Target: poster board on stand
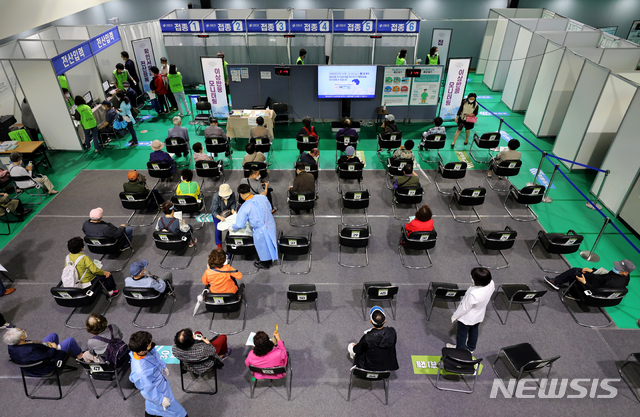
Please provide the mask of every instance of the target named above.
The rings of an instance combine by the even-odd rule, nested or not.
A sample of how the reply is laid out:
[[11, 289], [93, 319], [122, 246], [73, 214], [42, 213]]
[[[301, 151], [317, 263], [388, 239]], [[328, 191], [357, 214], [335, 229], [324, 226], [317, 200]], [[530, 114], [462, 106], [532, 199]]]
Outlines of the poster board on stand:
[[143, 85], [142, 91], [145, 92], [150, 91], [149, 84], [153, 75], [151, 72], [150, 68], [155, 65], [155, 60], [151, 40], [152, 39], [148, 37], [132, 41], [132, 46], [134, 53], [136, 63], [138, 67], [139, 77], [140, 81]]
[[409, 96], [411, 88], [411, 78], [407, 78], [405, 75], [406, 66], [384, 67], [383, 84], [381, 101], [380, 106], [407, 106], [409, 103]]
[[448, 64], [448, 68], [447, 77], [445, 85], [443, 101], [438, 115], [445, 121], [455, 120], [456, 116], [464, 95], [468, 76], [468, 72], [471, 62], [471, 58], [450, 58]]
[[[453, 29], [434, 28], [432, 32], [432, 36], [431, 45], [437, 47], [441, 65], [443, 65], [447, 63], [449, 53]], [[425, 64], [428, 64], [428, 56], [425, 59]]]
[[201, 64], [207, 97], [211, 106], [211, 116], [225, 119], [229, 117], [229, 108], [224, 81], [224, 70], [222, 58], [212, 57], [201, 57]]
[[444, 67], [442, 66], [415, 66], [414, 69], [420, 69], [421, 73], [420, 77], [412, 78], [412, 84], [409, 104], [412, 106], [438, 106], [439, 93]]

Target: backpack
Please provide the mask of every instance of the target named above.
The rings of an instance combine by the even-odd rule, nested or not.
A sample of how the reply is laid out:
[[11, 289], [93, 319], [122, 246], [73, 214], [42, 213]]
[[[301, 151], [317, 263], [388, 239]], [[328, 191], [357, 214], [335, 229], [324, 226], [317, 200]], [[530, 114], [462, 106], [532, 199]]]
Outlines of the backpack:
[[80, 287], [80, 282], [86, 274], [87, 270], [85, 270], [81, 278], [79, 278], [76, 266], [79, 262], [86, 255], [82, 254], [84, 255], [79, 256], [76, 261], [72, 263], [70, 259], [70, 255], [67, 255], [66, 260], [66, 265], [63, 270], [61, 278], [63, 287]]
[[161, 217], [159, 221], [161, 226], [161, 231], [167, 232], [171, 232], [170, 228], [173, 223], [176, 219], [174, 218], [172, 218], [168, 225], [164, 223], [164, 221], [165, 217]]
[[156, 87], [155, 83], [157, 76], [156, 78], [155, 75], [149, 83], [149, 87], [151, 91], [155, 91]]
[[129, 346], [121, 339], [116, 339], [114, 336], [112, 326], [108, 325], [111, 335], [111, 340], [95, 335], [93, 338], [108, 344], [105, 352], [103, 358], [112, 365], [118, 368], [125, 364], [129, 359]]

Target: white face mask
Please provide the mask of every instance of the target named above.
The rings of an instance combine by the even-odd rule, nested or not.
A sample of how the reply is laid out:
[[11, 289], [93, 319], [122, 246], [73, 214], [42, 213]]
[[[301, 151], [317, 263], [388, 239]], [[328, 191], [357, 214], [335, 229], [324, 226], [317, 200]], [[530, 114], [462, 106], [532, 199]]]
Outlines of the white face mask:
[[68, 98], [70, 97], [70, 94], [65, 94], [65, 97]]
[[469, 101], [468, 99], [469, 103], [473, 104], [475, 101], [474, 99], [469, 99]]

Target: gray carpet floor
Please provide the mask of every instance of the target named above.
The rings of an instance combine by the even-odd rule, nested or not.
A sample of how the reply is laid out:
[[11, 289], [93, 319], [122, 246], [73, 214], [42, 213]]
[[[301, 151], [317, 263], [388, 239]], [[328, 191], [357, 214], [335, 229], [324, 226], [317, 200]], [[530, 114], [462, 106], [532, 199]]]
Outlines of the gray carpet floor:
[[[474, 411], [479, 415], [503, 415], [594, 416], [598, 415], [637, 416], [640, 406], [622, 380], [611, 384], [619, 391], [615, 399], [521, 399], [489, 398], [495, 376], [490, 367], [500, 347], [530, 341], [543, 357], [562, 355], [553, 368], [551, 378], [619, 378], [616, 368], [631, 351], [638, 351], [640, 332], [610, 328], [596, 331], [576, 325], [552, 290], [543, 297], [537, 322], [531, 325], [521, 308], [511, 312], [507, 325], [502, 325], [492, 307], [488, 308], [475, 356], [483, 358], [484, 367], [473, 395], [438, 391], [434, 386], [435, 376], [414, 375], [410, 355], [438, 355], [445, 343], [454, 341], [456, 328], [450, 319], [454, 308], [437, 303], [430, 321], [426, 320], [423, 300], [430, 281], [442, 281], [470, 285], [469, 270], [477, 264], [470, 249], [477, 225], [487, 229], [501, 229], [508, 225], [519, 232], [514, 247], [504, 252], [512, 266], [492, 273], [496, 284], [523, 283], [540, 290], [544, 273], [536, 266], [528, 251], [541, 227], [537, 222], [522, 223], [512, 220], [501, 205], [505, 195], [488, 189], [486, 203], [477, 209], [483, 220], [476, 224], [455, 223], [448, 209], [449, 197], [439, 194], [434, 185], [426, 185], [425, 203], [431, 206], [439, 241], [431, 253], [434, 264], [429, 270], [412, 270], [402, 267], [397, 251], [400, 229], [405, 221], [392, 218], [391, 192], [384, 188], [384, 171], [365, 171], [362, 187], [371, 190], [372, 198], [368, 212], [372, 233], [369, 249], [370, 264], [365, 268], [343, 268], [337, 264], [341, 200], [333, 171], [320, 171], [316, 226], [300, 228], [290, 226], [286, 200], [286, 185], [294, 178], [291, 171], [271, 171], [277, 227], [286, 233], [312, 233], [313, 267], [308, 275], [283, 275], [277, 267], [244, 278], [248, 303], [246, 331], [229, 337], [229, 346], [235, 350], [218, 374], [219, 392], [214, 397], [182, 393], [177, 365], [171, 365], [170, 381], [175, 395], [192, 417], [206, 415], [245, 415], [272, 409], [285, 416], [304, 415], [320, 416], [353, 415], [377, 416], [467, 413]], [[118, 196], [127, 171], [98, 171], [84, 170], [57, 196], [0, 252], [0, 261], [8, 270], [18, 291], [0, 299], [0, 312], [36, 339], [55, 331], [63, 338], [72, 336], [85, 346], [88, 333], [63, 327], [70, 310], [56, 305], [48, 290], [59, 281], [69, 238], [81, 235], [81, 227], [92, 207], [103, 207], [106, 221], [124, 224], [131, 212], [122, 208]], [[399, 369], [390, 380], [389, 406], [385, 406], [382, 385], [356, 382], [350, 402], [346, 402], [350, 363], [346, 350], [347, 344], [358, 339], [371, 326], [361, 318], [360, 297], [363, 281], [388, 280], [399, 286], [396, 321], [389, 316], [388, 325], [397, 329]], [[25, 399], [18, 368], [9, 363], [6, 349], [0, 349], [3, 403], [12, 398], [10, 414], [63, 413], [98, 416], [143, 415], [144, 402], [139, 393], [123, 402], [115, 389], [110, 389], [98, 400], [92, 395], [85, 375], [78, 371], [63, 375], [63, 400], [56, 402]], [[176, 332], [186, 326], [207, 333], [211, 315], [204, 312], [191, 317], [209, 251], [215, 247], [212, 222], [194, 234], [198, 239], [196, 256], [188, 269], [173, 272], [178, 301], [168, 326], [151, 331], [158, 345], [171, 345]], [[272, 331], [278, 323], [294, 369], [292, 401], [286, 402], [286, 392], [281, 382], [259, 384], [255, 399], [250, 400], [249, 375], [243, 361], [248, 351], [244, 344], [250, 331]], [[290, 324], [286, 325], [286, 288], [293, 283], [316, 283], [319, 293], [320, 324], [312, 306], [292, 305]], [[134, 260], [147, 259], [152, 273], [164, 273], [158, 265], [164, 253], [154, 246], [151, 226], [134, 228]], [[137, 310], [120, 297], [114, 301], [106, 317], [122, 329], [126, 338], [138, 329], [130, 323]], [[143, 311], [139, 320], [153, 325], [163, 321], [169, 304], [159, 311]], [[215, 317], [214, 328], [222, 332], [234, 330], [241, 325], [239, 319]], [[464, 187], [485, 184], [480, 171], [470, 171], [461, 182]], [[106, 304], [103, 298], [96, 306], [79, 311], [70, 324], [81, 325], [88, 312], [102, 310]], [[343, 262], [364, 262], [364, 250], [344, 249]], [[494, 252], [478, 251], [485, 265], [496, 265], [503, 260]], [[244, 272], [254, 271], [252, 260], [236, 259], [233, 266]], [[118, 267], [125, 260], [126, 251], [119, 258], [102, 260], [106, 270]], [[553, 256], [542, 261], [551, 268], [566, 269], [563, 260]], [[406, 261], [413, 265], [426, 263], [425, 254], [410, 253]], [[208, 204], [218, 184], [207, 180], [203, 191]], [[228, 170], [227, 181], [235, 188], [243, 174]], [[287, 269], [303, 269], [307, 260], [301, 258], [286, 263]], [[413, 207], [400, 207], [398, 216], [413, 216]], [[114, 274], [120, 288], [129, 268]], [[169, 262], [177, 266], [187, 259], [171, 254]], [[604, 320], [595, 314], [580, 313], [585, 320]], [[348, 221], [362, 220], [361, 213], [349, 212]], [[159, 185], [167, 199], [173, 191], [166, 184]], [[53, 392], [54, 386], [43, 386], [38, 389], [42, 395]], [[498, 371], [506, 379], [508, 371], [499, 361]], [[307, 214], [291, 221], [308, 220]], [[99, 392], [108, 385], [98, 382]], [[637, 375], [630, 375], [639, 387]], [[127, 381], [125, 391], [133, 392]]]

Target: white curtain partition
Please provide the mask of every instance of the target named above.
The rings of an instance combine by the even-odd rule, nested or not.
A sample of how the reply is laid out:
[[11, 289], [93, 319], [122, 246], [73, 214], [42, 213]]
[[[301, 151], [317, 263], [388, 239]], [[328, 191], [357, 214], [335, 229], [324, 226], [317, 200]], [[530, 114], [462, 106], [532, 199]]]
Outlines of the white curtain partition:
[[163, 37], [160, 26], [158, 21], [148, 21], [127, 25], [119, 25], [118, 27], [122, 42], [122, 50], [128, 51], [132, 60], [134, 58], [133, 54], [132, 41], [135, 40], [145, 38], [150, 38], [156, 62], [156, 66], [160, 66], [160, 57], [167, 57], [167, 52], [165, 46]]
[[[611, 171], [603, 187], [599, 200], [610, 210], [614, 213], [619, 213], [621, 208], [633, 186], [640, 171], [640, 142], [637, 137], [640, 127], [640, 93], [636, 87], [636, 92], [618, 129], [614, 139], [600, 168]], [[592, 186], [591, 193], [596, 194], [605, 176], [599, 172]], [[630, 213], [625, 219], [633, 220], [637, 226], [638, 222], [637, 210], [631, 217]], [[638, 194], [632, 194], [627, 198], [635, 200], [635, 204], [625, 203], [629, 206], [637, 206]]]

